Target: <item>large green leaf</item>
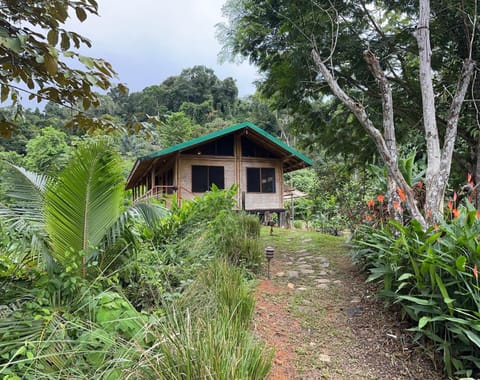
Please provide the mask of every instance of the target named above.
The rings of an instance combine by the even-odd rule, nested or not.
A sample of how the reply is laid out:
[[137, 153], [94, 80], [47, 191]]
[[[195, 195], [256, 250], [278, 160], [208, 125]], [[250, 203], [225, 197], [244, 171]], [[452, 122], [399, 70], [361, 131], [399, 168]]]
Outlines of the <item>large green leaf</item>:
[[49, 252], [48, 240], [44, 228], [44, 214], [43, 210], [44, 192], [48, 179], [46, 176], [40, 175], [29, 171], [21, 167], [16, 166], [6, 161], [2, 162], [10, 169], [6, 171], [3, 180], [7, 188], [7, 198], [4, 204], [0, 204], [0, 218], [11, 231], [21, 237], [22, 251], [22, 258], [18, 258], [18, 261], [22, 261], [27, 258], [43, 262], [49, 268], [51, 268], [51, 259]]
[[113, 153], [106, 142], [102, 141], [79, 147], [67, 166], [56, 181], [52, 185], [47, 187], [45, 198], [46, 227], [52, 243], [53, 254], [56, 259], [63, 262], [69, 257], [71, 253], [87, 255], [89, 251], [98, 246], [119, 217], [123, 191], [123, 186], [119, 163], [117, 155]]

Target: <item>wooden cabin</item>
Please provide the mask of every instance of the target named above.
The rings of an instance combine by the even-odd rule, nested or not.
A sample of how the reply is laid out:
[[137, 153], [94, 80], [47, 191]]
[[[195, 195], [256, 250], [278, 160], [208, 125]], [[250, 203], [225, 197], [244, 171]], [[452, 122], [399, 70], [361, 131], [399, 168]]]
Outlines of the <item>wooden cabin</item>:
[[238, 209], [259, 213], [271, 212], [282, 213], [284, 209], [284, 191], [283, 174], [312, 165], [312, 161], [305, 156], [255, 125], [247, 121], [167, 148], [137, 159], [127, 181], [126, 189], [132, 189], [134, 202], [151, 197], [165, 200], [168, 207], [175, 193], [179, 206], [183, 200], [189, 200], [209, 190], [213, 184], [222, 189], [228, 189], [234, 184], [238, 185], [236, 200]]

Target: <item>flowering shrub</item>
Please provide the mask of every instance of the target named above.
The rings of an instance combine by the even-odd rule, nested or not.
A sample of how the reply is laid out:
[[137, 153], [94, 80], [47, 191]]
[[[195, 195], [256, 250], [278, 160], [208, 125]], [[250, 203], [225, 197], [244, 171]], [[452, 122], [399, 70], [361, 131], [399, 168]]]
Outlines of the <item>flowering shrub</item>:
[[435, 352], [441, 352], [445, 370], [449, 377], [480, 375], [480, 291], [478, 275], [478, 268], [480, 264], [480, 214], [470, 202], [467, 195], [461, 196], [455, 193], [447, 205], [444, 219], [424, 232], [419, 222], [412, 220], [405, 226], [393, 220], [385, 221], [385, 214], [378, 213], [384, 205], [378, 198], [367, 203], [368, 209], [371, 222], [358, 230], [354, 239], [352, 254], [354, 259], [370, 272], [368, 281], [373, 281], [383, 285], [382, 295], [388, 303], [400, 305], [406, 316], [416, 324], [411, 330], [416, 331], [418, 339], [428, 341], [433, 347]]

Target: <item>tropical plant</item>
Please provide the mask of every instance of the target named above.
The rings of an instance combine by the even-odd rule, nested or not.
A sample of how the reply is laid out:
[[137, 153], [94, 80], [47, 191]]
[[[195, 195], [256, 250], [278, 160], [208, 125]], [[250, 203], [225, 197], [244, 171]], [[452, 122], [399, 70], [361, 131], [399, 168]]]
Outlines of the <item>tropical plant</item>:
[[480, 264], [480, 246], [479, 242], [480, 226], [479, 214], [471, 204], [459, 208], [452, 219], [448, 218], [425, 231], [417, 221], [413, 220], [405, 227], [395, 221], [391, 221], [381, 229], [365, 227], [358, 231], [354, 244], [353, 256], [356, 261], [363, 264], [370, 273], [368, 280], [383, 284], [382, 294], [389, 304], [399, 304], [406, 316], [417, 325], [412, 330], [416, 332], [419, 339], [426, 338], [425, 343], [441, 353], [446, 373], [450, 376], [470, 376], [480, 373], [480, 292], [477, 269]]
[[102, 264], [95, 272], [105, 270], [112, 263], [104, 257], [119, 239], [124, 239], [124, 254], [134, 246], [133, 235], [128, 227], [132, 220], [141, 217], [154, 225], [166, 212], [161, 206], [140, 204], [123, 209], [123, 183], [118, 155], [112, 149], [106, 140], [100, 140], [78, 147], [67, 166], [56, 179], [37, 175], [22, 168], [10, 165], [14, 173], [8, 178], [10, 184], [8, 194], [12, 203], [1, 206], [0, 215], [9, 228], [18, 232], [30, 242], [28, 252], [32, 255], [39, 255], [45, 263], [52, 264], [50, 257], [58, 265], [85, 277], [87, 266], [93, 263]]

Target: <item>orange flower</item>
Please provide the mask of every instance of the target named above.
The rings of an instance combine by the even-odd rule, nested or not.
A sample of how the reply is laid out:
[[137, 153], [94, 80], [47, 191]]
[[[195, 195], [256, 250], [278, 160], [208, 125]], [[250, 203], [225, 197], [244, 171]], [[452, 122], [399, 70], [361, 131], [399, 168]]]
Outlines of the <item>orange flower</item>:
[[372, 217], [370, 215], [366, 215], [365, 218], [366, 221], [368, 222], [372, 220]]
[[473, 273], [475, 277], [475, 278], [478, 282], [478, 272], [477, 265], [475, 264], [473, 269]]
[[451, 210], [453, 209], [453, 201], [451, 200], [449, 200], [447, 206], [448, 209]]
[[396, 200], [394, 202], [393, 200], [393, 205], [394, 209], [398, 211], [400, 208], [400, 202]]
[[458, 218], [458, 217], [460, 214], [459, 210], [456, 208], [455, 207], [452, 211], [454, 218]]
[[457, 192], [454, 192], [453, 197], [453, 201], [456, 202], [457, 200]]
[[471, 183], [472, 179], [472, 174], [470, 173], [468, 173], [467, 178], [467, 182], [470, 183]]
[[379, 203], [383, 203], [385, 198], [383, 194], [379, 194], [377, 197], [377, 199]]
[[397, 188], [397, 193], [399, 196], [401, 201], [404, 202], [406, 200], [406, 196], [404, 190], [400, 188], [398, 190]]
[[438, 224], [435, 224], [433, 227], [434, 230], [437, 231], [438, 231], [439, 227]]
[[373, 208], [375, 204], [375, 201], [372, 199], [371, 199], [367, 201], [367, 205], [369, 208]]
[[476, 218], [479, 219], [480, 219], [480, 210], [476, 212]]

